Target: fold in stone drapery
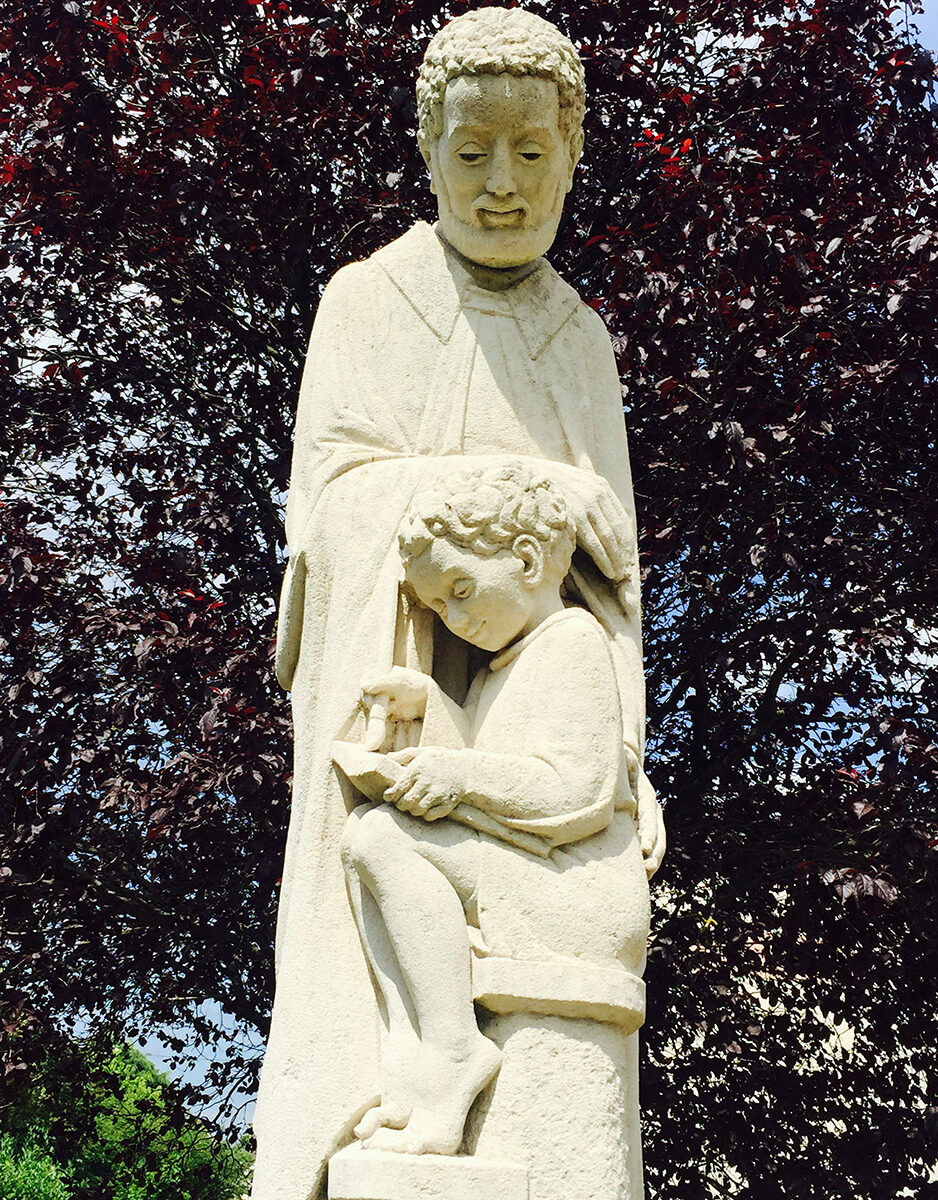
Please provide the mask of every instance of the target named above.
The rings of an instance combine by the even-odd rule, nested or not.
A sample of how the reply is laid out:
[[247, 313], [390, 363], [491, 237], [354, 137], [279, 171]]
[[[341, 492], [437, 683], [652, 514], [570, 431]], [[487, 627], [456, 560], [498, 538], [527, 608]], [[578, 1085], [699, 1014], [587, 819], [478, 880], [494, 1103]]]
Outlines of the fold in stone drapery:
[[[324, 1164], [375, 1093], [381, 1019], [347, 900], [340, 850], [346, 814], [356, 798], [331, 767], [331, 743], [356, 710], [363, 675], [386, 669], [402, 653], [397, 528], [415, 492], [455, 457], [519, 456], [606, 477], [628, 513], [637, 583], [634, 513], [618, 376], [605, 326], [546, 263], [504, 293], [483, 293], [427, 225], [421, 223], [370, 259], [338, 271], [323, 295], [312, 334], [298, 405], [287, 527], [290, 554], [278, 632], [278, 676], [292, 692], [296, 736], [294, 786], [277, 933], [277, 989], [255, 1123], [259, 1145], [253, 1200], [308, 1200], [321, 1194]], [[623, 613], [610, 583], [584, 562], [577, 590], [613, 639], [626, 741], [640, 753], [644, 709], [638, 605]]]

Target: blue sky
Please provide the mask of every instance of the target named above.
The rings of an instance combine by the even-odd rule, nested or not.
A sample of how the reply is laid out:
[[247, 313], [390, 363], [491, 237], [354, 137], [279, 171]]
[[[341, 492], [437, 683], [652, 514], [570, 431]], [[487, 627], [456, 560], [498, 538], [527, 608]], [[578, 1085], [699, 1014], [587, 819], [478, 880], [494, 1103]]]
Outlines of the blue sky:
[[[938, 53], [938, 0], [924, 0], [924, 13], [913, 19], [920, 32], [919, 42], [934, 52]], [[896, 15], [901, 17], [901, 13]]]

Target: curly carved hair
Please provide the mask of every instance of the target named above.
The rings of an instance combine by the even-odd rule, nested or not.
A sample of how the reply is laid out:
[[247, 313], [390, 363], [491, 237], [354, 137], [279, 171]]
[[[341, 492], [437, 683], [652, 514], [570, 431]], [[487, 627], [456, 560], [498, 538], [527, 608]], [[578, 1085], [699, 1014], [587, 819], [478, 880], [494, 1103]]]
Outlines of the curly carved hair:
[[443, 538], [482, 557], [490, 557], [502, 550], [512, 548], [517, 538], [523, 535], [534, 537], [542, 546], [548, 560], [567, 571], [575, 546], [575, 530], [564, 500], [552, 483], [519, 463], [463, 470], [454, 477], [415, 497], [402, 523], [399, 533], [399, 548], [405, 568], [428, 548], [434, 539]]
[[530, 75], [551, 80], [556, 83], [559, 95], [561, 128], [568, 141], [581, 129], [585, 108], [585, 86], [583, 65], [573, 44], [551, 23], [525, 10], [491, 7], [466, 13], [449, 22], [428, 44], [420, 69], [416, 86], [419, 130], [421, 135], [433, 141], [442, 132], [441, 107], [447, 83], [456, 76], [506, 73], [517, 76]]

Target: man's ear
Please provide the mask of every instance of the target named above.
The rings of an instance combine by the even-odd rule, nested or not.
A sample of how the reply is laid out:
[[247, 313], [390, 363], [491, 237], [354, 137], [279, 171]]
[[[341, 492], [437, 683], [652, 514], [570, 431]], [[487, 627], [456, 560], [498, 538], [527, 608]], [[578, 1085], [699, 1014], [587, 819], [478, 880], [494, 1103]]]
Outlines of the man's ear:
[[523, 565], [523, 579], [525, 586], [532, 589], [538, 587], [544, 577], [545, 559], [544, 549], [538, 539], [528, 534], [521, 534], [513, 541], [512, 550], [515, 556], [520, 559]]
[[424, 134], [418, 131], [418, 147], [430, 174], [430, 186], [432, 194], [436, 194], [436, 190], [434, 179], [435, 142]]
[[584, 136], [583, 129], [581, 128], [570, 137], [568, 144], [568, 148], [570, 163], [570, 170], [569, 177], [565, 191], [569, 192], [572, 188], [574, 173], [584, 147]]

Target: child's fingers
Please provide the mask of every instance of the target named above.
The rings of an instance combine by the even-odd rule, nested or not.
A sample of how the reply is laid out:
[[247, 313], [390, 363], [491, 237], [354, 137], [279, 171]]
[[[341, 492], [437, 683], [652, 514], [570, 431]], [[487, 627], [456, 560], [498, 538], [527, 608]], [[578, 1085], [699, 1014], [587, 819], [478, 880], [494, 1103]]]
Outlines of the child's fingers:
[[416, 776], [411, 773], [407, 773], [398, 782], [387, 789], [384, 794], [384, 798], [386, 802], [394, 804], [399, 807], [402, 807], [402, 802], [413, 787], [416, 782]]
[[389, 672], [378, 676], [373, 676], [367, 679], [362, 686], [362, 693], [364, 697], [385, 693], [390, 694], [394, 689], [396, 681], [392, 673]]
[[389, 752], [388, 757], [403, 766], [408, 766], [421, 751], [421, 747], [417, 746], [408, 746], [395, 751]]
[[[397, 785], [396, 789], [399, 793], [398, 797], [391, 800], [402, 811], [415, 814], [422, 800], [426, 794], [426, 784], [415, 774], [409, 774]], [[390, 797], [386, 792], [386, 799]]]
[[434, 821], [450, 815], [457, 804], [451, 798], [447, 798], [441, 801], [438, 801], [423, 813], [424, 818], [428, 821]]
[[378, 751], [383, 743], [387, 734], [388, 709], [389, 699], [388, 693], [380, 693], [371, 697], [370, 703], [366, 704], [367, 718], [366, 727], [363, 739], [363, 747], [369, 751]]

